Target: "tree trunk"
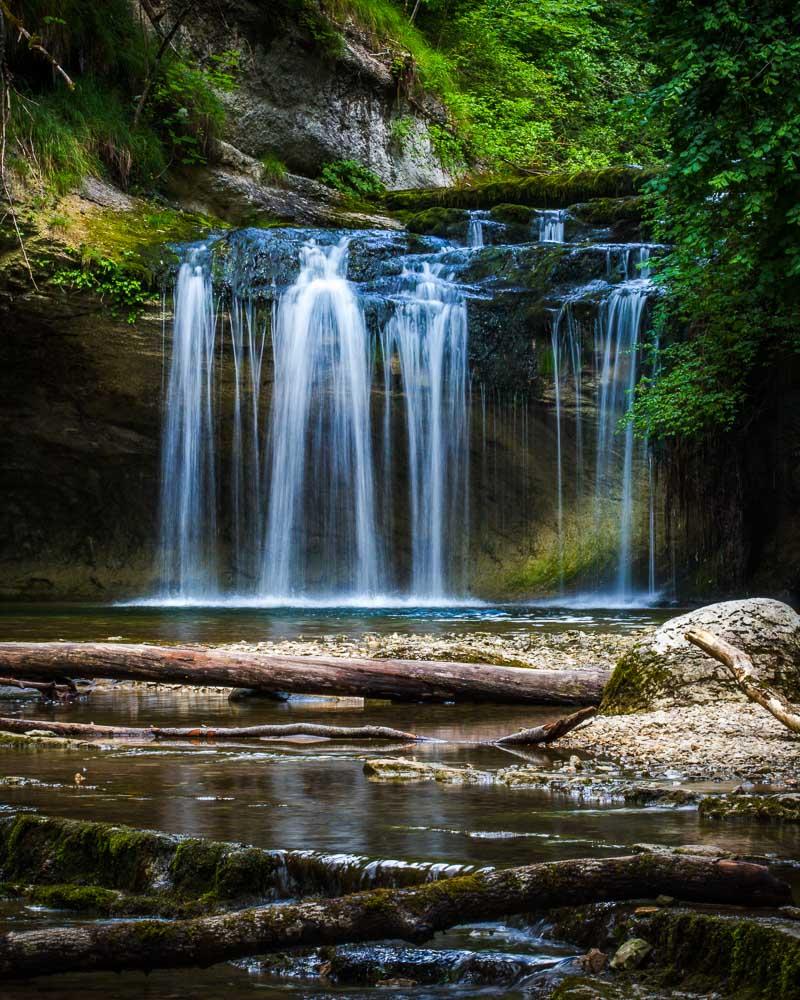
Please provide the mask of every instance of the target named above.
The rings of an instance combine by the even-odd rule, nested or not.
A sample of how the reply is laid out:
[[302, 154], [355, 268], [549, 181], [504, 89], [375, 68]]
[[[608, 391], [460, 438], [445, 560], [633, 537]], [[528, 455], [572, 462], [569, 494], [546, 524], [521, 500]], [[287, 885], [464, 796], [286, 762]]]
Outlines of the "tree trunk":
[[401, 701], [446, 701], [541, 704], [598, 704], [611, 671], [603, 667], [566, 670], [533, 669], [428, 661], [295, 656], [221, 649], [185, 648], [139, 644], [135, 643], [0, 643], [0, 673], [21, 679], [106, 678], [208, 686], [243, 687], [264, 691], [353, 696]]
[[394, 939], [419, 942], [429, 939], [434, 933], [467, 922], [492, 920], [515, 914], [598, 901], [654, 897], [662, 893], [687, 901], [754, 906], [778, 906], [791, 902], [791, 888], [760, 866], [747, 863], [660, 855], [643, 855], [610, 859], [562, 861], [500, 871], [481, 872], [408, 889], [383, 889], [342, 897], [238, 911], [217, 916], [171, 922], [155, 920], [75, 926], [0, 935], [0, 973], [4, 978], [84, 971], [205, 966], [280, 949]]
[[691, 629], [685, 635], [686, 639], [729, 668], [739, 687], [748, 698], [760, 705], [793, 732], [800, 733], [800, 708], [796, 707], [778, 692], [764, 684], [758, 676], [751, 658], [745, 653], [719, 637], [704, 629]]
[[98, 739], [115, 739], [139, 741], [197, 739], [218, 740], [225, 739], [304, 736], [314, 736], [332, 739], [364, 740], [423, 741], [424, 737], [382, 726], [342, 727], [304, 723], [215, 728], [202, 726], [177, 728], [149, 727], [140, 728], [63, 722], [53, 722], [14, 717], [0, 717], [0, 731], [25, 733], [32, 730], [48, 731], [58, 736], [91, 740]]

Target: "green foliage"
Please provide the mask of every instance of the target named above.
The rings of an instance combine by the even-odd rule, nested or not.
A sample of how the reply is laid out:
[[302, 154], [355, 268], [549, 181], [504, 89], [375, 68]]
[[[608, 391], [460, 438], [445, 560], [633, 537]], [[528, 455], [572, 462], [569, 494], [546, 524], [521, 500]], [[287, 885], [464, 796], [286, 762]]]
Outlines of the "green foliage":
[[354, 159], [343, 159], [326, 164], [320, 174], [320, 180], [325, 184], [352, 198], [366, 200], [379, 197], [384, 193], [385, 187], [375, 173]]
[[651, 5], [651, 34], [661, 42], [662, 76], [652, 95], [651, 117], [666, 123], [674, 154], [664, 173], [652, 182], [649, 198], [657, 237], [674, 247], [657, 268], [657, 277], [667, 294], [656, 315], [655, 336], [665, 347], [659, 353], [660, 376], [641, 383], [632, 415], [638, 433], [657, 437], [690, 436], [730, 429], [747, 420], [769, 380], [769, 372], [800, 350], [800, 314], [797, 278], [800, 273], [800, 158], [800, 10], [794, 3], [771, 0], [755, 7], [744, 0], [719, 0], [699, 6], [684, 0], [675, 4], [659, 0]]
[[262, 169], [261, 173], [262, 181], [267, 184], [279, 184], [284, 181], [288, 171], [285, 163], [275, 154], [268, 153], [261, 157], [261, 165]]
[[541, 168], [594, 169], [633, 160], [650, 162], [659, 151], [658, 132], [642, 128], [644, 107], [641, 102], [651, 69], [645, 26], [646, 3], [629, 0], [515, 0], [422, 0], [416, 24], [410, 24], [408, 6], [395, 0], [320, 0], [322, 7], [339, 23], [351, 17], [383, 43], [395, 47], [392, 68], [400, 90], [413, 91], [420, 85], [443, 98], [450, 117], [449, 127], [432, 126], [434, 146], [450, 170], [463, 170], [466, 156], [493, 170], [515, 164]]
[[108, 173], [125, 188], [132, 183], [147, 183], [166, 166], [160, 142], [151, 129], [145, 126], [134, 128], [129, 110], [122, 94], [89, 77], [77, 79], [75, 91], [69, 92], [60, 86], [32, 97], [19, 93], [12, 104], [12, 116], [9, 125], [10, 152], [60, 194], [76, 186], [83, 176]]
[[218, 91], [229, 92], [235, 88], [235, 75], [239, 62], [239, 52], [228, 51], [210, 58], [208, 67], [191, 66], [178, 58], [172, 59], [162, 70], [153, 91], [153, 100], [150, 106], [150, 117], [164, 138], [173, 160], [182, 165], [193, 165], [205, 163], [213, 140], [221, 130], [225, 116], [224, 107], [218, 95]]
[[[94, 294], [108, 301], [112, 316], [124, 316], [128, 324], [134, 324], [141, 314], [145, 306], [151, 297], [140, 279], [126, 266], [106, 257], [93, 253], [89, 253], [83, 256], [80, 267], [59, 269], [54, 275], [51, 281], [56, 285]], [[128, 252], [123, 252], [123, 258], [134, 257]]]

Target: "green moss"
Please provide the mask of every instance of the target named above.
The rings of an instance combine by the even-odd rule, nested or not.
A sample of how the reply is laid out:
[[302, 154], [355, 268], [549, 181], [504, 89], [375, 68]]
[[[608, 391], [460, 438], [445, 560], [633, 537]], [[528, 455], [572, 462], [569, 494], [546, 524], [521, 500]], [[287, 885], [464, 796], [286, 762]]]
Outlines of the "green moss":
[[397, 210], [418, 211], [433, 207], [468, 208], [488, 208], [509, 203], [545, 208], [563, 208], [575, 203], [597, 198], [618, 198], [637, 194], [652, 174], [648, 171], [625, 167], [614, 167], [603, 170], [544, 174], [532, 176], [478, 180], [473, 185], [448, 188], [421, 189], [389, 192], [385, 197], [387, 207]]
[[648, 918], [646, 935], [655, 948], [658, 962], [665, 969], [665, 981], [684, 982], [691, 976], [693, 986], [723, 986], [729, 994], [775, 1000], [794, 1000], [800, 993], [800, 938], [771, 923], [686, 912], [680, 913], [661, 911]]
[[411, 232], [417, 234], [431, 235], [443, 238], [454, 236], [463, 238], [466, 234], [468, 220], [466, 212], [460, 209], [444, 208], [432, 208], [407, 216], [405, 220], [406, 228]]
[[530, 207], [523, 205], [509, 203], [496, 205], [491, 210], [491, 217], [497, 221], [510, 225], [530, 226], [532, 218], [532, 211]]
[[638, 223], [642, 221], [644, 210], [644, 199], [640, 196], [630, 196], [621, 198], [598, 198], [570, 206], [570, 213], [580, 221], [589, 225], [600, 226], [613, 226], [625, 222]]
[[649, 709], [656, 697], [668, 691], [674, 682], [669, 671], [663, 667], [660, 657], [656, 654], [646, 651], [638, 644], [620, 658], [605, 689], [600, 710], [602, 714], [615, 715], [628, 714]]
[[760, 823], [800, 823], [800, 796], [788, 795], [724, 795], [707, 797], [699, 803], [699, 814], [702, 819], [714, 821], [754, 821]]

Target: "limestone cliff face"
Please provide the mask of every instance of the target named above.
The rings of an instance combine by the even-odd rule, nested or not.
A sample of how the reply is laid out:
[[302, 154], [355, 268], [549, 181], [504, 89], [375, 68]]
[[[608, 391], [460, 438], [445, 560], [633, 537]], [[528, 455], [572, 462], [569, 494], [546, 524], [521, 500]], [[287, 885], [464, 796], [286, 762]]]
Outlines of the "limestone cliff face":
[[267, 154], [279, 157], [293, 172], [314, 177], [327, 162], [351, 158], [371, 168], [389, 188], [444, 185], [451, 180], [432, 144], [427, 126], [446, 122], [444, 110], [432, 97], [409, 97], [399, 81], [403, 66], [401, 53], [386, 50], [374, 52], [374, 43], [352, 23], [332, 27], [336, 38], [336, 50], [320, 42], [302, 19], [302, 4], [266, 3], [255, 0], [227, 0], [223, 3], [199, 0], [182, 39], [188, 49], [203, 57], [233, 49], [243, 53], [235, 91], [225, 96], [228, 112], [225, 139], [244, 153], [257, 159]]

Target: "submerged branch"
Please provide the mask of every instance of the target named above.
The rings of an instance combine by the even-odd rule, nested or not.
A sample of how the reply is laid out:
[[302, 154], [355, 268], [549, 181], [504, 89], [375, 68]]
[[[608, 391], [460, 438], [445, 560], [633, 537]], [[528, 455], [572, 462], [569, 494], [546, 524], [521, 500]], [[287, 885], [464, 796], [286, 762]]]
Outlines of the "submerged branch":
[[587, 707], [569, 715], [540, 726], [519, 731], [497, 739], [494, 743], [505, 746], [521, 746], [550, 743], [562, 737], [597, 714], [597, 709], [593, 707]]
[[101, 738], [141, 741], [193, 739], [203, 739], [216, 740], [223, 739], [307, 736], [323, 737], [328, 739], [421, 741], [426, 739], [415, 734], [380, 726], [345, 727], [303, 723], [276, 725], [260, 725], [245, 727], [129, 727], [34, 720], [25, 718], [0, 717], [0, 731], [20, 732], [24, 733], [33, 730], [50, 732], [59, 736], [88, 739]]

